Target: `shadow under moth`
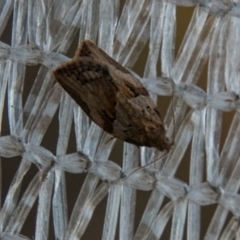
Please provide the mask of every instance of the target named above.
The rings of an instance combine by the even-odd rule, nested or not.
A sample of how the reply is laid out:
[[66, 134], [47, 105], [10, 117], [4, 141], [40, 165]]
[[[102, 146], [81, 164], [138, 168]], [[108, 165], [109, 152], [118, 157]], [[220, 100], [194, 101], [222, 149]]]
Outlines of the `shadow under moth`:
[[168, 153], [172, 146], [165, 134], [165, 129], [160, 115], [153, 101], [150, 97], [148, 92], [138, 79], [132, 75], [129, 71], [109, 56], [102, 50], [89, 40], [84, 40], [79, 46], [74, 58], [68, 62], [60, 66], [53, 71], [54, 77], [66, 91], [77, 103], [92, 121], [107, 132], [115, 137], [127, 142], [140, 146], [155, 147], [161, 151], [166, 150]]

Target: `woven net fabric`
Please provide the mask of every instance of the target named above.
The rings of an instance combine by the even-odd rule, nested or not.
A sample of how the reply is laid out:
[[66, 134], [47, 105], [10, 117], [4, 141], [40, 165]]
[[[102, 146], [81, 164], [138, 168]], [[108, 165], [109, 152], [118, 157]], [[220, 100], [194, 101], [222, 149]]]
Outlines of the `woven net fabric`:
[[[208, 239], [240, 239], [239, 217], [240, 213], [239, 177], [240, 173], [240, 123], [240, 102], [239, 98], [240, 82], [240, 3], [236, 0], [137, 0], [76, 0], [0, 0], [0, 92], [1, 131], [0, 144], [1, 170], [0, 239], [19, 239], [71, 239], [173, 239]], [[115, 159], [118, 154], [111, 154], [116, 140], [90, 121], [80, 108], [52, 77], [52, 70], [69, 59], [67, 53], [75, 38], [79, 44], [85, 39], [89, 39], [129, 70], [142, 82], [149, 91], [155, 102], [158, 96], [168, 96], [172, 99], [164, 118], [168, 138], [174, 139], [174, 145], [168, 155], [153, 148], [139, 147], [125, 143], [121, 153], [122, 157], [121, 163], [116, 163]], [[183, 8], [192, 7], [192, 14], [179, 48], [175, 51], [178, 26], [184, 21], [184, 16], [178, 17], [179, 5]], [[98, 208], [105, 199], [104, 217], [97, 222], [101, 227], [101, 232], [94, 236], [95, 228], [90, 222], [99, 217], [96, 213]], [[137, 75], [134, 70], [144, 49], [148, 51], [141, 73]], [[141, 199], [138, 192], [148, 192], [148, 198], [145, 205], [141, 207], [141, 215], [136, 207]], [[67, 179], [82, 175], [83, 182], [76, 182], [80, 187], [76, 191]], [[6, 182], [6, 169], [10, 169], [14, 160], [18, 165], [8, 182]], [[52, 137], [52, 121], [57, 119], [57, 138]], [[10, 27], [11, 35], [9, 42], [3, 40], [3, 34]], [[30, 234], [26, 230], [31, 225], [29, 217], [35, 207], [35, 211]], [[75, 191], [76, 198], [71, 208], [70, 190]], [[180, 167], [186, 168], [185, 178], [177, 174]], [[51, 151], [48, 145], [44, 144], [44, 139], [55, 145], [55, 151]], [[35, 68], [35, 75], [28, 75], [29, 68]], [[156, 163], [143, 168], [138, 168], [152, 162], [159, 159]], [[227, 118], [230, 127], [223, 133]], [[212, 213], [206, 218], [205, 209]], [[28, 176], [33, 167], [35, 173]], [[201, 85], [204, 80], [205, 86]]]

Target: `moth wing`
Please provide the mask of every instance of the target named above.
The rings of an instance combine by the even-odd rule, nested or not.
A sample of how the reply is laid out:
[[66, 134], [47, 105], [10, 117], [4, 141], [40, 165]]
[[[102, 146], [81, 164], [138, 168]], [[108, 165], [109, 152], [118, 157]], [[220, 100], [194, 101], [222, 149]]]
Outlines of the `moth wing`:
[[[92, 59], [96, 59], [102, 63], [105, 62], [108, 67], [108, 71], [110, 79], [112, 79], [115, 86], [117, 87], [119, 96], [122, 94], [126, 99], [132, 100], [136, 102], [135, 109], [137, 115], [133, 115], [132, 117], [136, 116], [140, 114], [142, 117], [141, 111], [143, 111], [142, 106], [150, 111], [151, 114], [154, 114], [155, 121], [162, 122], [161, 116], [156, 107], [154, 103], [149, 96], [148, 92], [138, 79], [137, 79], [124, 67], [109, 56], [101, 49], [89, 40], [86, 39], [80, 44], [76, 53], [75, 58], [83, 57], [86, 56]], [[125, 111], [131, 110], [132, 107], [128, 107]], [[141, 101], [139, 101], [139, 96], [141, 96]]]
[[116, 114], [115, 110], [117, 89], [114, 83], [112, 82], [111, 77], [108, 71], [108, 67], [99, 62], [92, 59], [88, 57], [78, 57], [80, 58], [75, 58], [69, 62], [57, 68], [53, 73], [54, 77], [76, 102], [91, 119], [106, 131], [112, 133], [113, 131], [112, 126], [112, 122], [116, 119]]
[[106, 131], [116, 137], [137, 145], [142, 146], [156, 147], [161, 150], [165, 149], [169, 150], [171, 145], [165, 137], [165, 131], [161, 117], [147, 91], [139, 81], [126, 69], [90, 41], [85, 39], [80, 45], [73, 60], [61, 66], [52, 73], [56, 79], [92, 120]]
[[118, 73], [116, 71], [111, 74], [113, 79], [119, 90], [117, 94], [116, 114], [117, 112], [116, 120], [114, 123], [114, 131], [117, 137], [134, 144], [141, 146], [147, 146], [151, 147], [162, 139], [162, 137], [165, 142], [165, 131], [161, 116], [156, 107], [156, 106], [150, 97], [147, 91], [141, 83], [133, 76], [128, 74]]
[[97, 60], [101, 62], [104, 62], [110, 66], [113, 66], [114, 68], [115, 69], [122, 72], [123, 73], [130, 74], [130, 72], [120, 64], [112, 58], [100, 48], [90, 41], [91, 40], [86, 39], [80, 44], [76, 52], [75, 57], [75, 58], [84, 57], [89, 57], [94, 60]]

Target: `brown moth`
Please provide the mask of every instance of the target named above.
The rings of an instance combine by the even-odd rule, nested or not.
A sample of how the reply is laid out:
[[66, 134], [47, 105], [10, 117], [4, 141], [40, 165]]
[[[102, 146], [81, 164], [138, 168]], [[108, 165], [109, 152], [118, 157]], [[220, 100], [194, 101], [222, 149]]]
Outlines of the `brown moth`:
[[127, 142], [140, 146], [155, 147], [161, 151], [165, 150], [168, 152], [172, 146], [165, 134], [165, 129], [160, 114], [157, 109], [148, 92], [140, 82], [126, 69], [89, 40], [84, 40], [79, 46], [75, 56], [73, 59], [54, 70], [53, 74], [55, 78], [66, 91], [71, 96], [87, 115], [88, 117], [107, 132], [115, 137]]

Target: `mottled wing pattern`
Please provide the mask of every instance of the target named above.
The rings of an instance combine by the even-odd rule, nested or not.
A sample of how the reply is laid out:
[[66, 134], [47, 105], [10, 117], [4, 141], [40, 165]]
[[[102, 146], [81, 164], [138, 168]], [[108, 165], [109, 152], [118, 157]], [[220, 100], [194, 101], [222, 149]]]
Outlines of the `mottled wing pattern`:
[[75, 58], [82, 57], [89, 57], [95, 60], [97, 60], [101, 62], [104, 62], [118, 70], [122, 72], [122, 73], [126, 73], [130, 74], [130, 72], [120, 64], [112, 58], [101, 49], [89, 40], [84, 40], [79, 46], [77, 52], [76, 50]]
[[70, 95], [81, 107], [86, 114], [97, 124], [115, 137], [140, 146], [156, 147], [161, 150], [169, 150], [172, 145], [165, 136], [165, 131], [161, 117], [147, 91], [143, 86], [131, 73], [94, 44], [88, 40], [84, 40], [80, 45], [73, 60], [57, 68], [53, 73], [55, 78]]
[[[133, 77], [132, 75], [128, 76], [124, 76], [125, 74], [115, 72], [111, 75], [114, 81], [120, 90], [117, 95], [116, 114], [116, 119], [114, 123], [114, 130], [116, 134], [123, 135], [119, 138], [123, 139], [125, 135], [125, 141], [133, 143], [140, 146], [156, 147], [161, 150], [170, 148], [171, 144], [168, 141], [165, 136], [165, 131], [160, 114], [157, 109], [154, 103], [150, 97], [147, 91], [138, 80]], [[138, 84], [134, 85], [130, 84], [136, 80]], [[119, 87], [118, 80], [122, 83]], [[128, 81], [124, 80], [128, 78]]]
[[69, 94], [77, 103], [90, 118], [109, 133], [113, 133], [112, 124], [116, 117], [115, 107], [116, 103], [116, 95], [118, 90], [111, 80], [108, 70], [106, 66], [102, 66], [102, 64], [87, 57], [83, 57], [76, 59], [76, 58], [65, 64], [56, 69], [53, 73], [54, 77], [60, 84]]

